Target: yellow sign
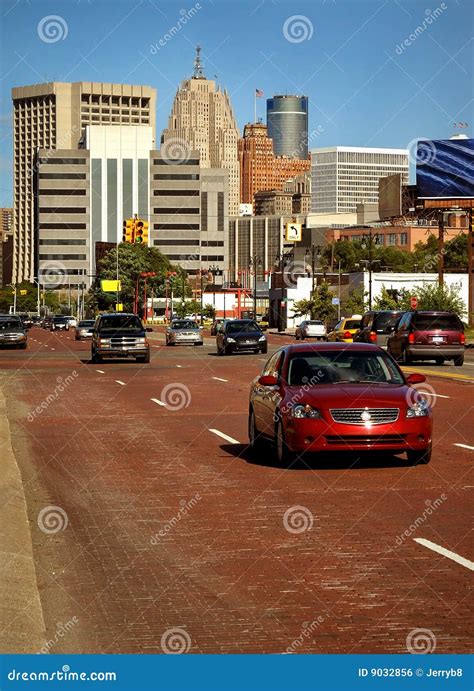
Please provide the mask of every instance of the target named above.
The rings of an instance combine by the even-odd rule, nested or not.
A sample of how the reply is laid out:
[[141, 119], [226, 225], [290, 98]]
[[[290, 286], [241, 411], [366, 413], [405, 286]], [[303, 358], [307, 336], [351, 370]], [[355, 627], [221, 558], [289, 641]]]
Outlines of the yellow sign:
[[23, 289], [24, 290], [20, 290], [20, 295], [27, 295], [27, 290]]
[[123, 303], [116, 303], [116, 312], [123, 312]]
[[119, 280], [101, 280], [101, 290], [104, 292], [116, 292], [121, 291], [121, 281]]
[[302, 239], [302, 223], [287, 223], [285, 226], [285, 237], [286, 241], [291, 242], [300, 242]]

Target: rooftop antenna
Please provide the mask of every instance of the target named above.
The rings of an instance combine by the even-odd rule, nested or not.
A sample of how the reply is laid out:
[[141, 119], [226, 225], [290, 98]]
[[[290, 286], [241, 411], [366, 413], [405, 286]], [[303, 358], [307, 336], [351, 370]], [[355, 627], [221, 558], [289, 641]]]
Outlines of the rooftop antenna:
[[193, 79], [205, 79], [205, 75], [204, 75], [202, 66], [201, 57], [201, 48], [198, 44], [196, 47], [196, 56], [194, 62], [194, 66]]

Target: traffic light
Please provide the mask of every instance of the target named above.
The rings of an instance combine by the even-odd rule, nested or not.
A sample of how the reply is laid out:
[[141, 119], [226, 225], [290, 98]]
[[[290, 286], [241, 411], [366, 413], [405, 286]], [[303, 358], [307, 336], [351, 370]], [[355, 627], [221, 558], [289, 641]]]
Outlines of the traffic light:
[[128, 219], [123, 222], [123, 235], [122, 242], [133, 243], [135, 239], [135, 219]]
[[136, 244], [141, 244], [144, 242], [143, 237], [143, 228], [144, 222], [141, 220], [136, 220], [135, 229], [135, 240], [134, 240]]
[[143, 244], [148, 245], [149, 225], [150, 224], [146, 221], [143, 221], [143, 233], [142, 237], [143, 241]]

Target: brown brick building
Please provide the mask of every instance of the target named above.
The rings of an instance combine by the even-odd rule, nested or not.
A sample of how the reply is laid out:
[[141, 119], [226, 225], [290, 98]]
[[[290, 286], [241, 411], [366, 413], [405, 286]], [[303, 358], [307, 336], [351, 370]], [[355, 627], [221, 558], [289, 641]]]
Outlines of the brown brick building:
[[310, 159], [304, 160], [282, 156], [275, 156], [273, 150], [273, 140], [267, 136], [267, 127], [262, 123], [244, 125], [244, 137], [239, 140], [238, 147], [240, 170], [240, 203], [254, 203], [254, 193], [262, 191], [283, 190], [285, 181], [293, 177], [310, 170], [311, 163]]

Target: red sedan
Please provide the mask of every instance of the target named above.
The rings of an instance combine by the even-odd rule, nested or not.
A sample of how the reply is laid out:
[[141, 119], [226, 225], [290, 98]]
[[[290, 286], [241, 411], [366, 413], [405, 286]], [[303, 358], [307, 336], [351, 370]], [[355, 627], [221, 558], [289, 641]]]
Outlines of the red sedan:
[[414, 464], [428, 463], [431, 457], [432, 435], [432, 414], [428, 401], [411, 385], [424, 382], [426, 377], [414, 372], [406, 378], [392, 357], [376, 345], [326, 343], [288, 345], [276, 351], [265, 365], [261, 375], [254, 380], [251, 387], [249, 406], [249, 433], [250, 445], [255, 451], [265, 442], [272, 441], [278, 462], [287, 464], [297, 454], [325, 451], [387, 451], [393, 454], [406, 452], [409, 461]]

